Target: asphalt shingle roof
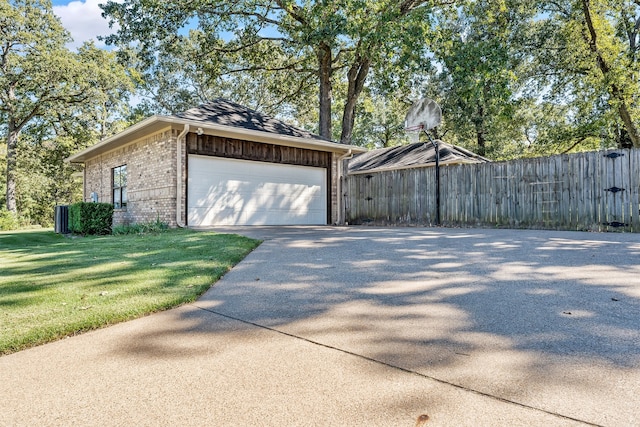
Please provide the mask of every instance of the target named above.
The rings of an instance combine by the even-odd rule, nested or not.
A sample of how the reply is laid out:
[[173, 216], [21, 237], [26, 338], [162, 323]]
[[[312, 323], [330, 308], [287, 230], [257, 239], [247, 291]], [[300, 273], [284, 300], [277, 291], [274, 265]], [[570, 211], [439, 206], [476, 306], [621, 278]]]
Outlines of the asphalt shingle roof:
[[[349, 174], [388, 170], [435, 166], [435, 160], [436, 152], [433, 144], [426, 142], [420, 142], [399, 146], [372, 150], [355, 156], [349, 161], [348, 170]], [[441, 164], [462, 163], [481, 163], [491, 161], [464, 148], [438, 141]]]
[[202, 122], [204, 126], [206, 123], [229, 126], [282, 135], [326, 141], [328, 141], [320, 136], [310, 132], [288, 124], [280, 120], [225, 99], [219, 98], [212, 101], [190, 109], [181, 113], [175, 114], [175, 117], [183, 119]]

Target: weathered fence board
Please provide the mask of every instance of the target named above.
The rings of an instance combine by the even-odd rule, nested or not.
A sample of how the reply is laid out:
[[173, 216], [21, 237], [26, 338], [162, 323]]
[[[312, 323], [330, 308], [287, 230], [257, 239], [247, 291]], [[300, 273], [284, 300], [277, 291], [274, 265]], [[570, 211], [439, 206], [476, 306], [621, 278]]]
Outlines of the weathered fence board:
[[[526, 228], [605, 231], [627, 231], [640, 232], [640, 149], [592, 152], [496, 163], [442, 166], [440, 175], [441, 197], [440, 215], [442, 224], [453, 226], [492, 226]], [[345, 220], [351, 224], [371, 223], [393, 225], [434, 225], [436, 220], [435, 168], [427, 167], [346, 176], [344, 183], [344, 198]]]
[[630, 226], [631, 230], [636, 231], [640, 230], [640, 150], [630, 150], [629, 155], [629, 164], [630, 178], [629, 182], [630, 194]]

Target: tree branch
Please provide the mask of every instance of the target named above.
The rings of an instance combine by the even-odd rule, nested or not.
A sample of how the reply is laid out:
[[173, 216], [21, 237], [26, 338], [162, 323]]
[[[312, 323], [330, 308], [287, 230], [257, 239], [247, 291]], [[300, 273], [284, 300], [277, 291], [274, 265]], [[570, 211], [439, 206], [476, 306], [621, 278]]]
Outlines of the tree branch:
[[580, 138], [573, 144], [568, 148], [561, 153], [559, 154], [566, 154], [581, 143], [586, 140], [587, 136], [584, 136]]
[[596, 56], [596, 60], [599, 67], [605, 76], [610, 72], [610, 68], [604, 59], [598, 48], [597, 43], [597, 33], [595, 29], [591, 15], [590, 4], [589, 6], [590, 0], [581, 0], [585, 21], [589, 34], [589, 38], [587, 41], [589, 44], [590, 49]]
[[272, 108], [276, 106], [282, 105], [284, 103], [293, 99], [302, 92], [305, 88], [309, 86], [309, 79], [301, 79], [301, 80], [296, 90], [284, 96], [276, 102], [271, 104], [266, 108]]
[[275, 3], [283, 10], [292, 18], [296, 21], [303, 25], [303, 26], [308, 27], [308, 21], [297, 12], [301, 9], [296, 5], [294, 5], [288, 8], [283, 4], [282, 0], [275, 0]]
[[288, 65], [280, 67], [266, 67], [258, 66], [241, 68], [237, 68], [228, 70], [226, 74], [232, 74], [244, 72], [261, 71], [278, 71], [291, 70], [296, 72], [305, 73], [315, 73], [318, 71], [314, 69], [302, 68], [295, 68], [295, 64], [290, 64], [292, 65]]
[[244, 44], [237, 47], [231, 48], [220, 48], [212, 47], [211, 50], [222, 53], [236, 53], [265, 41], [287, 41], [287, 39], [280, 37], [260, 37], [260, 38], [250, 43]]

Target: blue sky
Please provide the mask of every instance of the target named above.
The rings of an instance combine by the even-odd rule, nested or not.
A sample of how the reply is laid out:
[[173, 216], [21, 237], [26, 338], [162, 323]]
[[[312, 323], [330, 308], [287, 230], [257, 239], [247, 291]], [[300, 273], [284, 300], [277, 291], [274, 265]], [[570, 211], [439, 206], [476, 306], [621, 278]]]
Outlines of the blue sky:
[[74, 43], [70, 47], [79, 47], [84, 41], [95, 40], [98, 47], [104, 47], [104, 43], [97, 41], [97, 36], [102, 35], [106, 35], [114, 31], [108, 28], [107, 21], [100, 16], [102, 11], [98, 5], [107, 1], [105, 0], [77, 0], [73, 1], [67, 0], [52, 0], [54, 12], [61, 20], [66, 29], [69, 31], [74, 39]]

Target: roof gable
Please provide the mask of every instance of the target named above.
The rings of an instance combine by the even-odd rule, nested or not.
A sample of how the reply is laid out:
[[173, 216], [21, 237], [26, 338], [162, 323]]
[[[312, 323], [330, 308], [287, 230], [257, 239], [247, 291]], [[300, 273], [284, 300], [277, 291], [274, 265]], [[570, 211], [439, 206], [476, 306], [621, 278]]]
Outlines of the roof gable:
[[272, 144], [310, 149], [344, 154], [354, 152], [365, 152], [365, 148], [334, 142], [251, 109], [224, 99], [217, 99], [213, 101], [174, 115], [168, 116], [154, 115], [69, 157], [65, 161], [72, 163], [83, 163], [94, 157], [123, 146], [134, 141], [168, 129], [180, 132], [190, 130], [219, 136]]
[[250, 130], [270, 133], [274, 134], [327, 141], [327, 139], [307, 131], [288, 124], [272, 117], [249, 108], [222, 98], [219, 98], [212, 101], [174, 115], [176, 118], [209, 124], [228, 126]]

